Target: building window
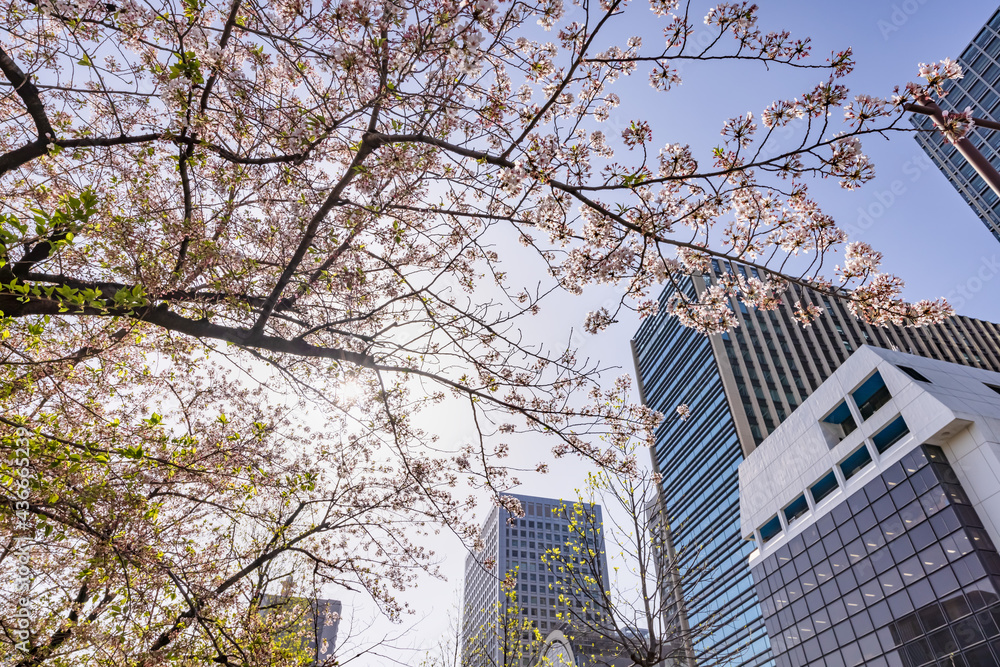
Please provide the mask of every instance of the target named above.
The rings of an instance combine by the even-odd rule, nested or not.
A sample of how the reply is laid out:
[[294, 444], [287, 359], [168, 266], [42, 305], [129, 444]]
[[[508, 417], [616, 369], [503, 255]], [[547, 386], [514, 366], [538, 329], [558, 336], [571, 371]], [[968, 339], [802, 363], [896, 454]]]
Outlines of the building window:
[[890, 400], [891, 396], [880, 374], [877, 371], [852, 393], [852, 397], [860, 412], [862, 419], [867, 419]]
[[900, 415], [871, 438], [879, 454], [883, 453], [909, 433], [908, 427]]
[[762, 542], [767, 542], [777, 535], [781, 530], [781, 526], [780, 521], [777, 515], [775, 515], [760, 528], [760, 531]]
[[915, 380], [926, 383], [931, 384], [930, 380], [914, 369], [910, 367], [900, 365], [898, 368]]
[[846, 458], [840, 465], [846, 479], [850, 479], [861, 470], [872, 462], [872, 457], [866, 446], [862, 446]]
[[809, 508], [804, 494], [799, 496], [789, 505], [784, 510], [786, 519], [789, 524], [793, 521], [807, 512]]
[[1000, 394], [1000, 386], [995, 385], [988, 383], [984, 383], [985, 387], [986, 386], [995, 392], [999, 394]]
[[823, 419], [821, 423], [824, 433], [828, 435], [828, 443], [831, 448], [840, 442], [848, 435], [856, 429], [856, 424], [846, 401], [841, 401], [841, 403]]
[[837, 478], [832, 470], [809, 488], [815, 504], [817, 504], [822, 500], [828, 496], [838, 488]]

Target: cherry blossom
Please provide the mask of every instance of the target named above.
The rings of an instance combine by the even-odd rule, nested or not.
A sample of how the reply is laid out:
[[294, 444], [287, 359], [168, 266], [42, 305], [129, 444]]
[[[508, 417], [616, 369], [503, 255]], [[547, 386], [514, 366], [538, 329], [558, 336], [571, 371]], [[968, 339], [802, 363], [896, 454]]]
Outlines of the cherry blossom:
[[943, 125], [940, 129], [948, 141], [953, 144], [957, 143], [971, 131], [975, 124], [972, 114], [971, 107], [967, 107], [963, 112], [950, 112], [946, 110], [942, 112], [943, 121]]
[[[0, 436], [9, 442], [19, 426], [31, 430], [36, 483], [27, 516], [18, 516], [8, 493], [0, 517], [4, 530], [31, 521], [50, 537], [34, 542], [36, 568], [48, 588], [32, 629], [39, 648], [21, 667], [40, 667], [83, 654], [96, 665], [225, 662], [239, 653], [249, 665], [291, 665], [297, 660], [268, 639], [285, 619], [258, 614], [266, 595], [287, 575], [304, 596], [331, 586], [366, 592], [392, 620], [409, 613], [398, 594], [438, 570], [421, 541], [432, 530], [451, 529], [472, 551], [478, 544], [468, 497], [488, 497], [518, 517], [509, 492], [520, 482], [510, 461], [531, 437], [549, 438], [525, 470], [544, 475], [554, 457], [578, 456], [602, 471], [639, 479], [634, 447], [651, 441], [661, 415], [629, 401], [633, 385], [571, 347], [543, 345], [521, 327], [553, 302], [601, 283], [614, 286], [617, 298], [566, 326], [598, 333], [633, 308], [646, 318], [660, 310], [660, 291], [698, 273], [712, 283], [697, 295], [678, 289], [662, 309], [703, 333], [720, 333], [737, 326], [734, 305], [773, 308], [791, 285], [808, 286], [846, 304], [868, 322], [927, 323], [951, 314], [944, 300], [904, 302], [902, 279], [882, 271], [877, 250], [853, 241], [810, 193], [812, 178], [837, 178], [846, 189], [863, 186], [875, 173], [863, 147], [869, 135], [909, 132], [902, 105], [944, 91], [962, 72], [950, 61], [923, 68], [926, 86], [908, 85], [888, 103], [847, 89], [844, 77], [855, 65], [849, 48], [812, 60], [809, 39], [764, 27], [773, 20], [752, 3], [723, 3], [696, 17], [674, 0], [567, 5], [561, 0], [371, 0], [147, 3], [10, 0], [0, 50], [0, 334]], [[649, 111], [670, 103], [684, 63], [701, 60], [706, 69], [734, 62], [768, 71], [808, 69], [815, 86], [778, 91], [766, 109], [720, 109], [718, 146], [689, 145], [684, 130], [657, 123]], [[663, 39], [634, 39], [636, 21], [656, 22]], [[965, 112], [946, 117], [953, 139], [970, 130]], [[744, 262], [751, 277], [714, 269], [721, 259]], [[469, 434], [442, 438], [442, 413]], [[796, 304], [805, 325], [823, 312], [813, 303]], [[8, 618], [15, 601], [4, 589], [0, 617]], [[0, 569], [10, 576], [14, 561], [0, 554]], [[649, 97], [632, 95], [637, 80]]]

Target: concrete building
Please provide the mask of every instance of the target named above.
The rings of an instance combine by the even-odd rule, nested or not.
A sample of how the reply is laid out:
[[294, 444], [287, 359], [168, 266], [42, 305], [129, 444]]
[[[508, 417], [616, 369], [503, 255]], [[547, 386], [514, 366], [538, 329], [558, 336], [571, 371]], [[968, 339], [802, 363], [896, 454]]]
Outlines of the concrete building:
[[749, 560], [778, 667], [918, 667], [924, 665], [1000, 667], [1000, 537], [1000, 373], [867, 346], [859, 349], [740, 465], [741, 533], [757, 546]]
[[[537, 628], [543, 637], [555, 630], [567, 630], [568, 604], [559, 602], [560, 595], [573, 603], [578, 611], [595, 592], [578, 587], [572, 578], [551, 563], [543, 560], [548, 550], [567, 551], [567, 545], [584, 547], [596, 553], [593, 569], [600, 573], [592, 588], [609, 581], [605, 554], [602, 511], [599, 505], [582, 506], [584, 521], [574, 514], [574, 502], [509, 493], [520, 501], [525, 513], [523, 518], [515, 518], [502, 508], [494, 508], [484, 523], [482, 533], [484, 548], [480, 554], [470, 554], [466, 560], [462, 650], [468, 665], [475, 667], [514, 667], [531, 659], [531, 651], [523, 648], [531, 639], [526, 627]], [[508, 574], [516, 584], [511, 596], [501, 585]], [[583, 534], [574, 534], [572, 527], [574, 520]]]
[[[966, 317], [954, 317], [939, 325], [921, 328], [871, 327], [852, 317], [844, 303], [794, 285], [782, 297], [781, 307], [773, 311], [760, 311], [733, 304], [739, 327], [709, 338], [682, 326], [661, 307], [660, 313], [644, 322], [632, 342], [642, 402], [668, 416], [658, 429], [652, 455], [654, 467], [662, 476], [661, 490], [672, 545], [683, 568], [686, 619], [694, 635], [693, 652], [702, 660], [718, 660], [745, 667], [773, 665], [768, 637], [747, 561], [753, 548], [740, 534], [738, 465], [856, 350], [864, 345], [895, 349], [983, 369], [1000, 370], [1000, 326]], [[685, 279], [681, 287], [691, 295], [703, 293], [723, 271], [757, 276], [756, 270], [742, 265], [714, 262], [712, 274]], [[826, 311], [811, 327], [802, 327], [792, 318], [796, 300], [818, 304]], [[683, 422], [675, 417], [675, 407], [683, 403], [691, 407], [691, 416]], [[664, 306], [673, 294], [669, 289], [659, 299]]]
[[[947, 82], [945, 89], [949, 95], [939, 103], [944, 110], [961, 111], [971, 107], [974, 116], [996, 120], [1000, 106], [1000, 11], [998, 9], [957, 59], [965, 75], [960, 80]], [[918, 143], [976, 213], [994, 236], [1000, 241], [1000, 199], [949, 142], [936, 130], [930, 117], [914, 113], [910, 119], [913, 126], [926, 131], [914, 134]], [[969, 134], [969, 139], [994, 167], [1000, 169], [1000, 132], [978, 127]]]

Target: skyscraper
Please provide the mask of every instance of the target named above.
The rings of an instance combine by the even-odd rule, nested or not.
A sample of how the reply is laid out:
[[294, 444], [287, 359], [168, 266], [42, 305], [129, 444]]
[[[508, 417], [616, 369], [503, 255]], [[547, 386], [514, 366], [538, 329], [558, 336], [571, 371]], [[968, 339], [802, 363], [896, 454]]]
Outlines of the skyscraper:
[[[484, 547], [479, 554], [470, 554], [466, 559], [462, 651], [471, 667], [516, 667], [511, 656], [516, 656], [518, 662], [525, 662], [531, 657], [528, 653], [521, 654], [514, 642], [527, 643], [530, 639], [527, 627], [537, 628], [544, 637], [552, 630], [567, 628], [568, 603], [588, 614], [584, 605], [589, 594], [551, 563], [544, 560], [547, 551], [567, 549], [567, 543], [593, 550], [599, 576], [594, 587], [609, 582], [605, 555], [602, 512], [599, 504], [585, 507], [585, 522], [574, 516], [574, 502], [526, 495], [508, 494], [519, 500], [524, 510], [524, 517], [517, 519], [502, 508], [494, 508], [484, 523], [481, 533]], [[508, 577], [515, 588], [511, 591], [505, 590], [503, 584]], [[517, 636], [510, 636], [513, 628]]]
[[[684, 592], [688, 621], [693, 631], [702, 630], [694, 643], [695, 654], [705, 657], [737, 656], [732, 664], [754, 667], [772, 664], [770, 646], [747, 561], [754, 548], [739, 532], [739, 463], [858, 348], [867, 344], [991, 370], [1000, 370], [1000, 326], [964, 317], [954, 317], [941, 324], [917, 329], [900, 327], [874, 328], [854, 318], [842, 302], [794, 285], [781, 298], [781, 306], [773, 311], [759, 311], [734, 303], [739, 326], [723, 334], [706, 337], [680, 325], [665, 309], [642, 324], [632, 343], [642, 401], [668, 416], [658, 429], [652, 455], [654, 467], [663, 477], [661, 489], [673, 546], [689, 583]], [[714, 262], [712, 274], [685, 279], [682, 287], [691, 295], [702, 293], [724, 271], [756, 276], [755, 270], [742, 265]], [[802, 327], [792, 317], [796, 300], [814, 303], [826, 311], [811, 327]], [[692, 415], [685, 421], [676, 418], [675, 407], [683, 403], [689, 405]], [[673, 293], [666, 290], [660, 299], [663, 307]]]
[[[940, 103], [943, 109], [961, 111], [971, 107], [974, 116], [995, 119], [1000, 108], [1000, 10], [998, 10], [957, 59], [964, 73], [963, 79], [948, 81], [945, 86], [948, 96]], [[915, 134], [916, 140], [996, 238], [1000, 241], [1000, 199], [949, 142], [936, 130], [930, 116], [915, 113], [910, 119], [914, 127], [925, 131]], [[972, 143], [994, 167], [1000, 168], [1000, 132], [976, 128], [967, 136]]]
[[749, 558], [778, 667], [824, 666], [917, 667], [924, 665], [1000, 667], [1000, 504], [1000, 374], [887, 350], [863, 346], [752, 453], [740, 467], [742, 533], [759, 546]]

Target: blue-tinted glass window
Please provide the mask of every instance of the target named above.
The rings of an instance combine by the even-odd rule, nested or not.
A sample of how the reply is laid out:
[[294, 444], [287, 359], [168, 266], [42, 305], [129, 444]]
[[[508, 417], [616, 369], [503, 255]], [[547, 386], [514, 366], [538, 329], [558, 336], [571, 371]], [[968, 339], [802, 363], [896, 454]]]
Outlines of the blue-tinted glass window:
[[866, 466], [872, 462], [872, 458], [866, 446], [862, 446], [843, 461], [840, 465], [846, 479], [849, 479]]
[[900, 416], [887, 425], [871, 438], [879, 453], [883, 453], [910, 432], [902, 417]]
[[767, 542], [775, 536], [781, 531], [781, 526], [780, 521], [777, 515], [775, 515], [760, 528], [761, 538], [763, 542]]
[[818, 503], [837, 489], [838, 485], [836, 477], [833, 471], [831, 471], [814, 484], [810, 489], [815, 503]]
[[876, 372], [851, 394], [863, 419], [867, 419], [873, 415], [876, 411], [891, 399], [891, 395], [888, 390], [880, 374]]
[[804, 495], [801, 495], [784, 509], [786, 519], [789, 523], [804, 514], [808, 511], [808, 504]]
[[830, 444], [835, 444], [839, 442], [856, 429], [856, 423], [845, 400], [843, 401], [828, 415], [822, 420], [825, 425], [824, 430], [833, 436], [834, 442]]

